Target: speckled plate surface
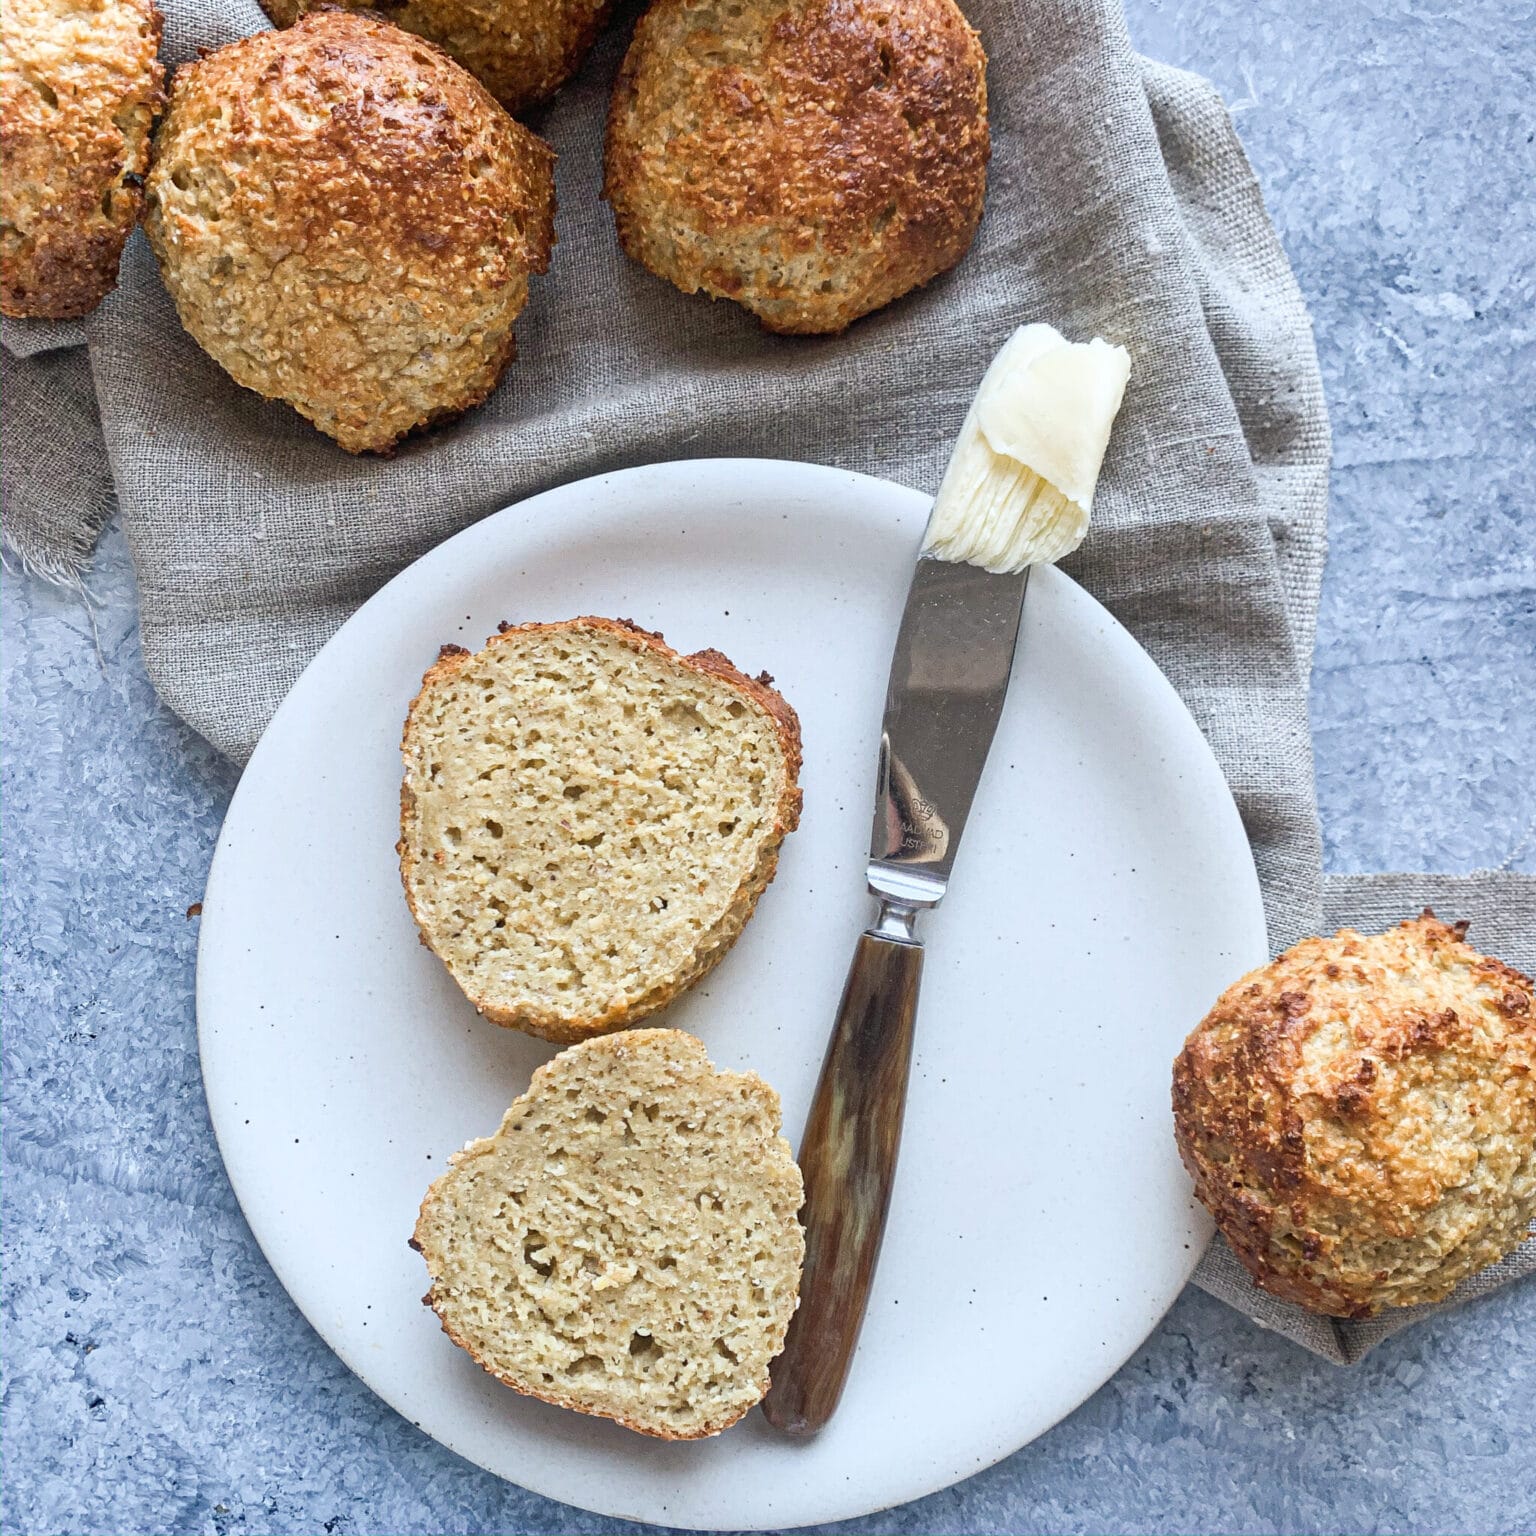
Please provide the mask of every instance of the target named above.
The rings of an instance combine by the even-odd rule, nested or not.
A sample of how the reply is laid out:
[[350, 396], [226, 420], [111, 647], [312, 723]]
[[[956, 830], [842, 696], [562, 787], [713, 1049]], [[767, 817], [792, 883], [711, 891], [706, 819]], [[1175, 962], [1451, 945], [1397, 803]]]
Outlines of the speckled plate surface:
[[198, 975], [199, 1040], [211, 1113], [232, 1182], [256, 1237], [298, 1306], [349, 1366], [404, 1416], [465, 1457], [539, 1493], [606, 1514], [710, 1530], [836, 1521], [912, 1499], [963, 1478], [1031, 1440], [1088, 1397], [1141, 1342], [1186, 1282], [1209, 1231], [1175, 1158], [1168, 1116], [1169, 1065], [1185, 1032], [1233, 977], [1265, 958], [1264, 921], [1250, 852], [1226, 784], [1194, 721], [1147, 655], [1099, 605], [1054, 568], [1036, 573], [1026, 606], [1016, 677], [947, 902], [924, 923], [929, 948], [904, 1149], [881, 1268], [847, 1393], [835, 1422], [811, 1444], [780, 1439], [756, 1413], [715, 1441], [668, 1445], [513, 1395], [450, 1343], [420, 1300], [428, 1277], [407, 1243], [422, 1192], [461, 1143], [490, 1131], [552, 1047], [480, 1021], [415, 934], [396, 873], [400, 724], [423, 671], [446, 640], [477, 647], [497, 623], [594, 613], [633, 618], [685, 651], [716, 646], [749, 672], [767, 668], [802, 716], [806, 815], [741, 942], [702, 986], [657, 1019], [698, 1033], [720, 1066], [754, 1068], [782, 1092], [790, 1141], [798, 1137], [853, 940], [869, 914], [861, 881], [885, 671], [928, 499], [911, 490], [832, 469], [768, 461], [714, 460], [653, 466], [579, 482], [502, 511], [439, 547], [384, 588], [326, 645], [281, 706], [234, 795], [206, 889]]

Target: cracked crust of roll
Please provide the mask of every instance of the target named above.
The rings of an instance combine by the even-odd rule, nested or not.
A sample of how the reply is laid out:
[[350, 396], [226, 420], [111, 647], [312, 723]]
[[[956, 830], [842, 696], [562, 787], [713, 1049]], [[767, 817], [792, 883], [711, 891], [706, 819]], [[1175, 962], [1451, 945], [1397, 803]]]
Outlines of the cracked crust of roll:
[[284, 400], [350, 452], [388, 452], [403, 436], [462, 413], [485, 400], [514, 356], [513, 326], [527, 299], [529, 274], [546, 271], [554, 236], [553, 151], [503, 110], [477, 81], [438, 48], [368, 14], [332, 10], [310, 14], [291, 28], [247, 37], [177, 71], [146, 188], [145, 228], [184, 327], [236, 382], [270, 399]]
[[520, 1393], [667, 1441], [713, 1436], [740, 1420], [768, 1391], [770, 1361], [780, 1352], [797, 1300], [805, 1238], [796, 1215], [804, 1199], [800, 1172], [782, 1135], [779, 1096], [755, 1074], [717, 1070], [696, 1038], [680, 1031], [648, 1028], [569, 1047], [538, 1069], [493, 1136], [468, 1143], [424, 1197], [410, 1245], [426, 1259], [432, 1285], [422, 1300], [436, 1311], [444, 1332], [488, 1373]]
[[16, 317], [67, 319], [87, 315], [116, 284], [122, 248], [138, 220], [154, 120], [163, 101], [163, 71], [157, 59], [162, 18], [150, 0], [6, 0], [0, 11], [0, 313]]
[[641, 18], [613, 91], [607, 128], [604, 195], [612, 206], [626, 254], [680, 289], [740, 302], [772, 332], [831, 334], [955, 266], [969, 248], [981, 216], [989, 151], [984, 51], [954, 0], [740, 0], [657, 0]]
[[[776, 872], [780, 845], [799, 822], [801, 748], [798, 718], [766, 674], [749, 678], [715, 649], [684, 656], [629, 620], [585, 617], [567, 621], [504, 626], [479, 653], [445, 645], [408, 711], [402, 741], [401, 835], [397, 847], [406, 899], [422, 935], [481, 1014], [492, 1022], [563, 1044], [626, 1028], [664, 1007], [703, 978], [734, 944]], [[582, 745], [587, 761], [535, 767], [507, 788], [518, 795], [559, 793], [573, 804], [519, 811], [497, 800], [475, 808], [468, 804], [486, 772], [449, 793], [433, 788], [433, 747], [448, 689], [470, 677], [494, 687], [498, 661], [531, 639], [557, 650], [563, 645], [617, 647], [655, 687], [692, 688], [707, 680], [714, 713], [758, 724], [777, 759], [761, 805], [735, 820], [756, 816], [735, 847], [733, 863], [691, 914], [698, 926], [686, 933], [677, 928], [693, 898], [679, 881], [696, 877], [702, 853], [665, 842], [655, 858], [599, 856], [578, 839], [649, 833], [641, 818], [631, 818], [623, 829], [575, 807], [590, 791], [613, 798], [621, 781], [645, 799], [658, 795], [671, 817], [694, 813], [704, 830], [725, 828], [730, 812], [690, 805], [681, 787], [664, 783], [673, 762], [664, 756], [637, 775], [618, 738]], [[447, 871], [462, 892], [467, 881], [485, 885], [467, 861], [504, 858], [503, 848], [521, 848], [520, 838], [541, 838], [550, 880], [559, 899], [569, 878], [579, 883], [575, 901], [551, 916], [531, 882], [494, 893], [505, 908], [498, 922], [487, 918], [490, 894], [475, 889], [473, 911], [441, 905], [433, 889]], [[621, 940], [601, 928], [605, 919], [637, 929], [638, 962], [626, 973], [583, 992], [584, 973], [566, 946], [578, 942], [588, 963], [604, 974], [610, 957], [596, 952]], [[514, 757], [538, 726], [519, 723], [487, 753], [491, 772]], [[531, 983], [551, 964], [577, 975], [568, 1003]], [[520, 946], [507, 963], [510, 978], [499, 988], [486, 979], [498, 944]], [[504, 688], [504, 708], [530, 714], [516, 685]], [[641, 897], [659, 910], [636, 910]]]
[[303, 15], [328, 5], [373, 10], [401, 28], [436, 43], [474, 75], [509, 112], [518, 113], [549, 99], [580, 65], [608, 17], [609, 0], [376, 0], [370, 6], [366, 0], [261, 0], [264, 11], [277, 27], [290, 26]]
[[1189, 1038], [1174, 1067], [1173, 1100], [1178, 1147], [1203, 1202], [1259, 1287], [1320, 1314], [1361, 1319], [1388, 1307], [1439, 1301], [1460, 1282], [1519, 1246], [1536, 1214], [1536, 1006], [1531, 979], [1464, 943], [1465, 925], [1448, 925], [1427, 911], [1377, 937], [1344, 929], [1331, 938], [1309, 938], [1229, 988]]

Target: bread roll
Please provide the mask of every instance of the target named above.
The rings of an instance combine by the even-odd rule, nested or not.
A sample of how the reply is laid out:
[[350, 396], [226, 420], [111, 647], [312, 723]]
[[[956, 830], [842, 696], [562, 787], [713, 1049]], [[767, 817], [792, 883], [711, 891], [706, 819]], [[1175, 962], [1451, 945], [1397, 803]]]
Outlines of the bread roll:
[[514, 355], [513, 324], [528, 298], [529, 275], [546, 270], [553, 241], [553, 151], [510, 118], [474, 79], [436, 47], [368, 15], [326, 10], [289, 29], [247, 37], [177, 71], [147, 188], [146, 230], [186, 329], [237, 382], [269, 398], [286, 401], [349, 452], [387, 451], [409, 432], [459, 414], [488, 396]]
[[6, 0], [0, 11], [0, 313], [10, 316], [64, 319], [87, 315], [116, 284], [121, 252], [139, 217], [153, 125], [162, 101], [163, 71], [157, 59], [162, 20], [151, 0]]
[[[579, 66], [608, 16], [609, 0], [392, 0], [369, 7], [366, 0], [319, 0], [319, 4], [380, 11], [395, 25], [438, 44], [485, 85], [509, 112], [520, 112], [549, 98]], [[263, 9], [278, 27], [288, 26], [318, 6], [314, 0], [262, 0]]]
[[607, 135], [605, 195], [613, 206], [621, 245], [630, 256], [683, 291], [738, 301], [773, 332], [834, 333], [955, 265], [968, 250], [981, 216], [989, 148], [985, 59], [979, 39], [953, 0], [704, 0], [656, 0], [639, 21], [612, 96]]
[[1258, 1286], [1316, 1312], [1359, 1319], [1389, 1307], [1440, 1301], [1460, 1282], [1520, 1245], [1536, 1212], [1536, 1007], [1531, 980], [1464, 943], [1465, 925], [1450, 926], [1426, 914], [1375, 937], [1344, 929], [1331, 938], [1307, 939], [1228, 989], [1189, 1038], [1174, 1068], [1174, 1108], [1179, 1149], [1199, 1195]]

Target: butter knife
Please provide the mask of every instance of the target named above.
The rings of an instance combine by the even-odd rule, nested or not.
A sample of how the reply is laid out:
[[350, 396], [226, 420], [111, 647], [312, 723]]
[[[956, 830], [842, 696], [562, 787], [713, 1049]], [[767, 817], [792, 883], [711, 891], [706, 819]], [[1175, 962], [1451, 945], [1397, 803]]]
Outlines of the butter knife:
[[799, 1303], [763, 1406], [770, 1423], [791, 1434], [808, 1435], [823, 1427], [837, 1406], [858, 1337], [882, 1240], [897, 1165], [924, 951], [915, 929], [918, 915], [943, 899], [1007, 691], [1029, 572], [996, 575], [981, 568], [923, 556], [918, 560], [899, 631], [887, 687], [867, 881], [879, 914], [857, 943], [799, 1153], [805, 1189], [806, 1250]]
[[1052, 561], [1076, 547], [1088, 527], [1093, 490], [1130, 367], [1126, 352], [1101, 341], [1071, 344], [1050, 326], [1036, 324], [1015, 331], [986, 372], [946, 470], [908, 593], [887, 684], [867, 878], [879, 915], [857, 942], [798, 1156], [805, 1184], [806, 1251], [799, 1302], [762, 1406], [769, 1422], [791, 1435], [811, 1435], [826, 1425], [840, 1400], [867, 1305], [891, 1199], [902, 1129], [924, 952], [916, 931], [918, 917], [944, 897], [1008, 689], [1031, 564]]

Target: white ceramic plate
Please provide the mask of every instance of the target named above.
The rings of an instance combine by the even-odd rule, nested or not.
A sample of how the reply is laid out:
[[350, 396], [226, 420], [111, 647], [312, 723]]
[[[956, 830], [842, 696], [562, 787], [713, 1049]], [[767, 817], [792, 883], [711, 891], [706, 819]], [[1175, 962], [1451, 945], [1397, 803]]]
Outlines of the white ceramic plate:
[[463, 1141], [488, 1132], [553, 1048], [479, 1020], [417, 937], [401, 895], [395, 857], [402, 715], [442, 641], [478, 646], [498, 622], [598, 614], [632, 618], [685, 650], [719, 647], [747, 671], [770, 670], [803, 719], [805, 816], [737, 947], [699, 989], [657, 1020], [699, 1033], [717, 1064], [755, 1069], [782, 1092], [790, 1141], [798, 1138], [854, 938], [871, 913], [861, 887], [885, 672], [928, 498], [887, 483], [812, 465], [737, 460], [656, 465], [573, 484], [500, 512], [444, 544], [383, 588], [320, 652], [275, 716], [234, 796], [207, 884], [198, 972], [199, 1041], [211, 1114], [238, 1199], [273, 1268], [312, 1324], [353, 1370], [399, 1412], [466, 1458], [539, 1493], [609, 1515], [714, 1530], [794, 1525], [857, 1516], [942, 1488], [1019, 1448], [1087, 1398], [1137, 1347], [1184, 1285], [1208, 1234], [1171, 1144], [1169, 1066], [1183, 1036], [1227, 983], [1266, 956], [1254, 865], [1229, 791], [1204, 739], [1170, 686], [1125, 630], [1068, 578], [1048, 567], [1031, 582], [1014, 684], [946, 902], [923, 925], [929, 947], [904, 1148], [882, 1261], [847, 1393], [834, 1423], [811, 1444], [780, 1439], [756, 1413], [715, 1441], [670, 1445], [515, 1396], [454, 1348], [420, 1301], [427, 1275], [407, 1243], [421, 1193]]

